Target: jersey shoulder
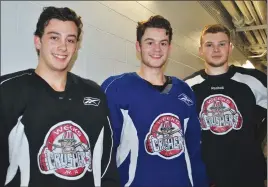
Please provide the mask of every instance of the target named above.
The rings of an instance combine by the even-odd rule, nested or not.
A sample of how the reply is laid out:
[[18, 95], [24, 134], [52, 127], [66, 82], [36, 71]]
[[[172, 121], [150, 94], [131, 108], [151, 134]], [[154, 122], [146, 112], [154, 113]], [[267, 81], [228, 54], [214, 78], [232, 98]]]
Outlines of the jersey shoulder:
[[172, 77], [172, 81], [173, 81], [175, 86], [177, 86], [180, 93], [183, 94], [190, 95], [188, 96], [193, 97], [193, 91], [192, 89], [185, 81], [175, 77]]
[[134, 73], [124, 73], [122, 74], [116, 75], [108, 77], [102, 84], [101, 86], [105, 93], [118, 90], [125, 90], [130, 86], [134, 79]]
[[18, 71], [18, 72], [8, 74], [1, 76], [0, 92], [1, 112], [2, 113], [7, 116], [11, 115], [11, 111], [17, 114], [20, 114], [27, 104], [28, 99], [32, 96], [29, 96], [30, 92], [30, 87], [32, 86], [30, 81], [35, 70], [31, 69], [27, 69], [29, 70]]
[[192, 87], [196, 85], [200, 84], [204, 81], [206, 80], [202, 77], [203, 72], [204, 74], [204, 69], [203, 69], [201, 70], [200, 70], [196, 72], [195, 72], [192, 74], [188, 76], [183, 79], [190, 87]]
[[[240, 74], [245, 75], [245, 79], [246, 77], [253, 78], [254, 78], [261, 82], [263, 85], [267, 86], [267, 75], [264, 73], [256, 69], [243, 68], [243, 67], [234, 66], [231, 68], [233, 68], [235, 73], [234, 76], [236, 76], [236, 74]], [[247, 81], [247, 79], [244, 80]]]
[[23, 91], [27, 90], [28, 89], [30, 85], [29, 82], [34, 72], [34, 70], [32, 69], [27, 69], [29, 70], [24, 70], [8, 74], [4, 75], [0, 77], [0, 81], [1, 94], [5, 96], [10, 96], [19, 94], [21, 95]]
[[71, 79], [76, 86], [84, 92], [89, 93], [93, 93], [91, 94], [103, 96], [105, 95], [102, 89], [101, 90], [101, 86], [96, 82], [90, 79], [83, 78], [77, 75], [70, 72], [69, 73], [69, 74], [71, 78]]

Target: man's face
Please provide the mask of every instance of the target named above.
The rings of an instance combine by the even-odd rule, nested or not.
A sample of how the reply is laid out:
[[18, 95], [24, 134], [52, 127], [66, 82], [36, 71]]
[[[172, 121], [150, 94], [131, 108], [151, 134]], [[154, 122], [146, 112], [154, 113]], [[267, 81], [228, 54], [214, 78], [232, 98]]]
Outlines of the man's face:
[[228, 58], [231, 53], [232, 49], [232, 45], [228, 37], [225, 33], [221, 32], [217, 32], [219, 33], [208, 33], [203, 36], [202, 41], [201, 47], [199, 48], [199, 52], [201, 56], [205, 59], [206, 65], [210, 66], [211, 67], [220, 67], [226, 65], [228, 62]]
[[67, 71], [67, 67], [76, 51], [78, 42], [77, 41], [78, 29], [74, 22], [70, 21], [63, 21], [56, 19], [51, 19], [46, 27], [45, 27], [43, 35], [41, 39], [37, 36], [35, 36], [34, 41], [36, 49], [40, 50], [39, 59], [39, 63], [43, 63], [41, 67], [44, 67], [49, 70], [62, 72], [63, 71]]
[[170, 50], [169, 37], [166, 33], [166, 29], [156, 28], [147, 28], [144, 34], [141, 39], [141, 43], [140, 44], [137, 40], [136, 44], [136, 48], [138, 52], [139, 52], [141, 56], [141, 60], [144, 65], [150, 68], [162, 68], [166, 61], [167, 61], [168, 55]]

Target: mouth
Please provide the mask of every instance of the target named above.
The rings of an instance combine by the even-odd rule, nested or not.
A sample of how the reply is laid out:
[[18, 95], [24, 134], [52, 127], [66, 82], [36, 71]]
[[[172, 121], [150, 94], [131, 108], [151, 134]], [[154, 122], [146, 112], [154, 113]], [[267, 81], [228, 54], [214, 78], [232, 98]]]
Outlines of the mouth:
[[161, 59], [162, 55], [151, 55], [149, 56], [153, 59]]
[[63, 61], [67, 59], [68, 55], [64, 55], [54, 54], [55, 53], [51, 54], [57, 59], [61, 61]]
[[212, 58], [214, 58], [218, 59], [222, 57], [223, 56], [212, 56]]

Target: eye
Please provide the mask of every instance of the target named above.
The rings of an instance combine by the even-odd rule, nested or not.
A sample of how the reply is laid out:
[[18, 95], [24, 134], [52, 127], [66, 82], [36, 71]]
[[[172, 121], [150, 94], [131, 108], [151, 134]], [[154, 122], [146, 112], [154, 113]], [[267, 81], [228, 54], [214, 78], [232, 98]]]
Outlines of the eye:
[[168, 45], [167, 42], [162, 42], [161, 45], [163, 46], [167, 46]]
[[73, 39], [71, 39], [66, 40], [70, 43], [75, 43], [77, 41]]
[[55, 40], [55, 41], [59, 39], [57, 36], [51, 36], [50, 39]]
[[151, 45], [153, 44], [153, 42], [149, 42], [146, 44]]
[[225, 43], [220, 43], [220, 46], [225, 46], [227, 44]]
[[213, 46], [211, 45], [213, 44], [207, 44], [204, 46], [209, 47]]

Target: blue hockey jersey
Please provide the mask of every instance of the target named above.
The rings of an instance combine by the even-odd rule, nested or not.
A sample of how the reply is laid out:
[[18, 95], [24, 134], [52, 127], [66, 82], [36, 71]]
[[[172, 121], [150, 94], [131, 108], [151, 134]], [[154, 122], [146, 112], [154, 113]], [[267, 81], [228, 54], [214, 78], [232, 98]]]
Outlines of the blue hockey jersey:
[[127, 73], [117, 76], [112, 76], [105, 80], [102, 86], [107, 96], [115, 142], [117, 167], [119, 167], [121, 182], [121, 186], [146, 187], [204, 187], [208, 186], [204, 166], [201, 160], [200, 147], [201, 130], [196, 111], [194, 94], [188, 85], [175, 77], [171, 77], [172, 84], [167, 85], [165, 90], [161, 92], [154, 88], [145, 80], [140, 77], [135, 73]]

